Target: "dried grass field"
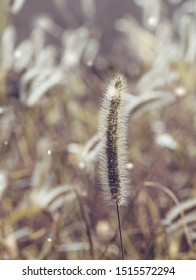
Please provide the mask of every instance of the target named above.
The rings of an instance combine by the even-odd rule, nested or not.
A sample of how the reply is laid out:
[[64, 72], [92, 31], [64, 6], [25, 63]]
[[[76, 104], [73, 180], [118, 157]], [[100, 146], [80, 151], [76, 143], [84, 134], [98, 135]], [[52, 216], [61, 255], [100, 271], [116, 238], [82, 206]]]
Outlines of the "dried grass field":
[[32, 6], [32, 1], [17, 0], [13, 1], [0, 0], [0, 196], [0, 259], [71, 259], [121, 259], [120, 245], [115, 207], [105, 202], [99, 175], [99, 145], [98, 120], [103, 93], [109, 81], [118, 73], [122, 73], [127, 81], [128, 95], [126, 107], [129, 111], [127, 126], [128, 135], [127, 166], [130, 184], [127, 205], [121, 207], [121, 222], [126, 259], [196, 259], [196, 35], [196, 0], [182, 1], [178, 0], [122, 1], [74, 0], [35, 1], [38, 6]]

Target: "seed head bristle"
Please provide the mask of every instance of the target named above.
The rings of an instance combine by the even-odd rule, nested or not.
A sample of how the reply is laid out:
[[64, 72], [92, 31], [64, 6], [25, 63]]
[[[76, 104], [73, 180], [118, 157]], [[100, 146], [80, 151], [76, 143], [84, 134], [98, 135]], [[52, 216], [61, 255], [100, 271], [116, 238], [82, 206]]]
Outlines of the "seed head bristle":
[[127, 190], [127, 172], [126, 165], [127, 161], [126, 156], [127, 153], [126, 148], [126, 144], [127, 130], [126, 126], [128, 114], [127, 110], [125, 108], [125, 97], [127, 93], [125, 78], [121, 75], [116, 75], [114, 79], [110, 82], [106, 90], [104, 98], [102, 104], [100, 113], [99, 124], [100, 142], [101, 150], [99, 159], [100, 167], [100, 176], [104, 191], [104, 195], [108, 201], [117, 202], [119, 205], [126, 204]]

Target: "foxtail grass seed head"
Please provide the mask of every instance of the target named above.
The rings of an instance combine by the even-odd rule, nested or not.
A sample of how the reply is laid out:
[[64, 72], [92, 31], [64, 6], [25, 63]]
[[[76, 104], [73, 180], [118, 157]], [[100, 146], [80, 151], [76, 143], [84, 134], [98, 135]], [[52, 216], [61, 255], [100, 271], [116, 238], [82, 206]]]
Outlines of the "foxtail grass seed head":
[[126, 82], [123, 76], [118, 74], [109, 84], [105, 92], [101, 107], [99, 119], [100, 150], [99, 160], [100, 172], [100, 178], [102, 186], [104, 196], [108, 202], [118, 203], [118, 205], [123, 205], [127, 203], [128, 187], [127, 161], [127, 124], [128, 112], [126, 108], [126, 101], [127, 89]]

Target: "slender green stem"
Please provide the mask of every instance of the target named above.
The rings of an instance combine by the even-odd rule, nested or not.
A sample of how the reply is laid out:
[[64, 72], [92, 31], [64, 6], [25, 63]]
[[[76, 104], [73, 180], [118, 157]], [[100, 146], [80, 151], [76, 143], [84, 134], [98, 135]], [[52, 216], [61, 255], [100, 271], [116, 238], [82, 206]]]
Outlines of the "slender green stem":
[[124, 260], [124, 249], [122, 236], [121, 225], [120, 215], [120, 211], [118, 203], [116, 203], [117, 209], [117, 213], [118, 225], [120, 237], [121, 250], [122, 256], [122, 260]]

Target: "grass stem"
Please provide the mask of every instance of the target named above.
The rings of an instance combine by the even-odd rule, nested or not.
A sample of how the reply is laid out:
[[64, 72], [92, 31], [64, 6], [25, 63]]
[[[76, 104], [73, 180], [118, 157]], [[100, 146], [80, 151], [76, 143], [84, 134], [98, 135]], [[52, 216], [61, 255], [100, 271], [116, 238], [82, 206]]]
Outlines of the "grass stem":
[[120, 212], [119, 206], [117, 202], [116, 204], [117, 210], [117, 212], [118, 226], [120, 238], [121, 250], [122, 256], [122, 260], [124, 260], [124, 250], [123, 241], [121, 227]]

